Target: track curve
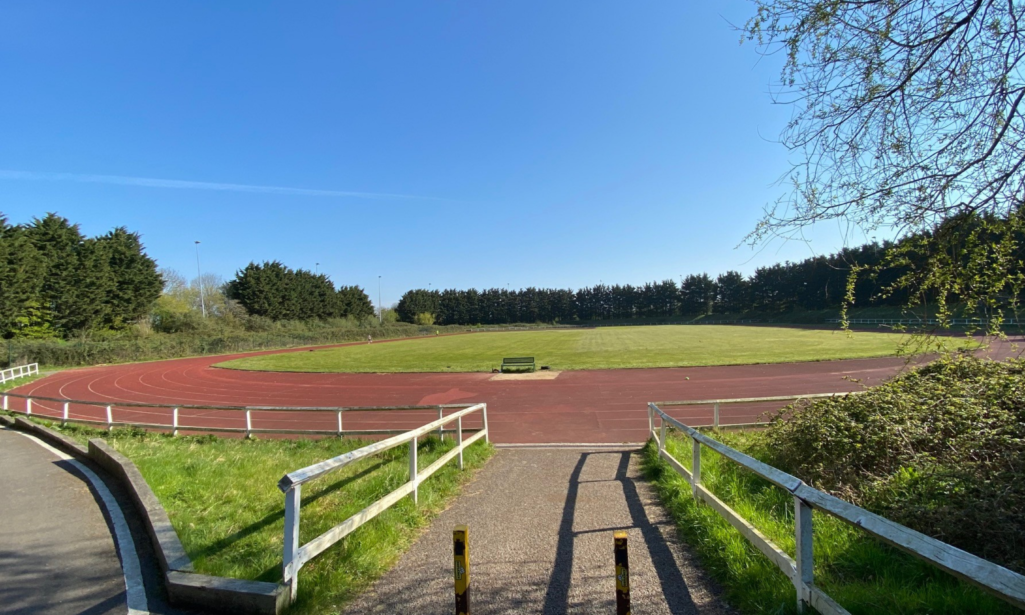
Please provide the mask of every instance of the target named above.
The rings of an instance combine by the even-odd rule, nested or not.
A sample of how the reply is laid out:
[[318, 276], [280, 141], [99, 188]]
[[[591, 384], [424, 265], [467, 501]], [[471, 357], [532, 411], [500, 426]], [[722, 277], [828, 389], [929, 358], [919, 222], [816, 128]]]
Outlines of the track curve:
[[[266, 352], [204, 357], [67, 370], [15, 389], [16, 393], [95, 401], [182, 404], [314, 406], [387, 406], [487, 402], [492, 440], [499, 443], [640, 442], [647, 438], [646, 401], [752, 397], [853, 391], [882, 381], [908, 366], [903, 358], [860, 359], [782, 364], [562, 372], [555, 380], [492, 380], [492, 373], [431, 374], [341, 374], [234, 371], [211, 366], [224, 360]], [[347, 429], [415, 426], [431, 419], [430, 412], [346, 414]], [[286, 413], [266, 416], [266, 426], [319, 429], [334, 429], [335, 415], [301, 416]], [[780, 405], [723, 406], [722, 423], [755, 422], [763, 412], [780, 406]], [[685, 422], [710, 423], [711, 407], [676, 407], [672, 414]], [[238, 418], [223, 410], [195, 414], [210, 426], [237, 425]], [[1022, 338], [995, 342], [987, 354], [996, 357], [1016, 356]], [[139, 409], [130, 420], [144, 422], [163, 411]], [[100, 409], [78, 409], [71, 415], [97, 419]], [[59, 409], [41, 404], [35, 410], [46, 415]], [[153, 422], [169, 422], [165, 415]]]

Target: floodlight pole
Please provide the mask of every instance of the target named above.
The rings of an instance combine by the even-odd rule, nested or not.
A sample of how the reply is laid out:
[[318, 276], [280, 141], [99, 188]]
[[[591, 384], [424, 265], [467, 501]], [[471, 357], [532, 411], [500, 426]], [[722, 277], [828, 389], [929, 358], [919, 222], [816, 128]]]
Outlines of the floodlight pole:
[[201, 269], [200, 263], [199, 248], [200, 241], [196, 240], [195, 243], [196, 247], [197, 267], [198, 280], [201, 299], [201, 309], [203, 318], [206, 318], [205, 301]]

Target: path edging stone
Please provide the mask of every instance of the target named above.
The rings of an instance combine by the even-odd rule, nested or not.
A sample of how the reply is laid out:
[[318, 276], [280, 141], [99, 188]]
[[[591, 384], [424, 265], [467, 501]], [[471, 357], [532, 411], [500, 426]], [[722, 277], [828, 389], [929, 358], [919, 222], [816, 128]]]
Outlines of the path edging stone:
[[100, 439], [90, 439], [87, 448], [60, 433], [20, 417], [13, 420], [0, 415], [0, 423], [31, 433], [73, 456], [96, 463], [124, 485], [131, 497], [153, 544], [164, 579], [169, 600], [173, 605], [220, 613], [279, 615], [289, 604], [289, 588], [281, 583], [241, 580], [195, 573], [192, 563], [160, 502], [133, 462]]

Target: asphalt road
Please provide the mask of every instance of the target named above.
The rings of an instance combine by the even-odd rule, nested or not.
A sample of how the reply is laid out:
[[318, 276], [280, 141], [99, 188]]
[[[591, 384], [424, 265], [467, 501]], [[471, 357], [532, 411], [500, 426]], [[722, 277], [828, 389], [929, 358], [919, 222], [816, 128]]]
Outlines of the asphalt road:
[[101, 508], [87, 481], [68, 464], [19, 433], [0, 428], [0, 493], [5, 494], [0, 500], [0, 612], [7, 614], [45, 613], [57, 615], [127, 613], [125, 581], [113, 539]]
[[469, 525], [471, 604], [474, 615], [519, 614], [614, 613], [616, 608], [613, 551], [613, 530], [628, 530], [632, 605], [634, 613], [691, 615], [732, 613], [718, 598], [717, 591], [676, 536], [676, 531], [648, 484], [639, 478], [639, 453], [626, 449], [605, 448], [586, 451], [567, 449], [501, 449], [449, 509], [443, 512], [389, 573], [347, 607], [346, 614], [376, 613], [429, 615], [452, 614], [454, 606], [452, 529], [461, 523]]

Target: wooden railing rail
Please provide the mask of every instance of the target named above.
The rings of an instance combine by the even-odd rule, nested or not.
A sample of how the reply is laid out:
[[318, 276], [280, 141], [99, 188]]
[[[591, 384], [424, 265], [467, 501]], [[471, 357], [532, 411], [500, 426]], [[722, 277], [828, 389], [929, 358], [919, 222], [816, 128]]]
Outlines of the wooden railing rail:
[[26, 365], [16, 366], [2, 370], [0, 370], [0, 384], [22, 377], [39, 374], [39, 368], [38, 363], [32, 363]]
[[[304, 564], [406, 496], [411, 494], [415, 504], [418, 500], [419, 484], [457, 456], [459, 468], [463, 470], [463, 450], [481, 438], [488, 439], [487, 404], [476, 404], [417, 428], [359, 449], [287, 474], [279, 481], [278, 486], [285, 496], [284, 552], [282, 565], [284, 582], [289, 585], [291, 600], [296, 598], [298, 573]], [[321, 535], [300, 546], [299, 535], [302, 484], [363, 459], [407, 443], [409, 447], [409, 481]], [[425, 469], [418, 469], [417, 452], [417, 439], [456, 421], [456, 446]], [[481, 412], [483, 428], [467, 439], [463, 439], [462, 418], [474, 412]]]
[[[1025, 577], [1010, 570], [906, 527], [809, 486], [797, 478], [736, 450], [671, 417], [662, 410], [658, 403], [648, 403], [649, 431], [658, 448], [658, 454], [690, 484], [694, 497], [706, 502], [740, 532], [749, 542], [778, 566], [791, 580], [796, 590], [798, 610], [803, 612], [809, 605], [823, 615], [850, 615], [847, 611], [814, 585], [812, 538], [813, 510], [819, 510], [861, 529], [876, 538], [971, 583], [1021, 609], [1025, 609]], [[701, 484], [700, 460], [702, 446], [713, 450], [773, 484], [791, 493], [794, 499], [795, 519], [796, 559], [792, 558]], [[692, 470], [688, 470], [666, 451], [666, 431], [668, 425], [679, 430], [692, 440]]]

